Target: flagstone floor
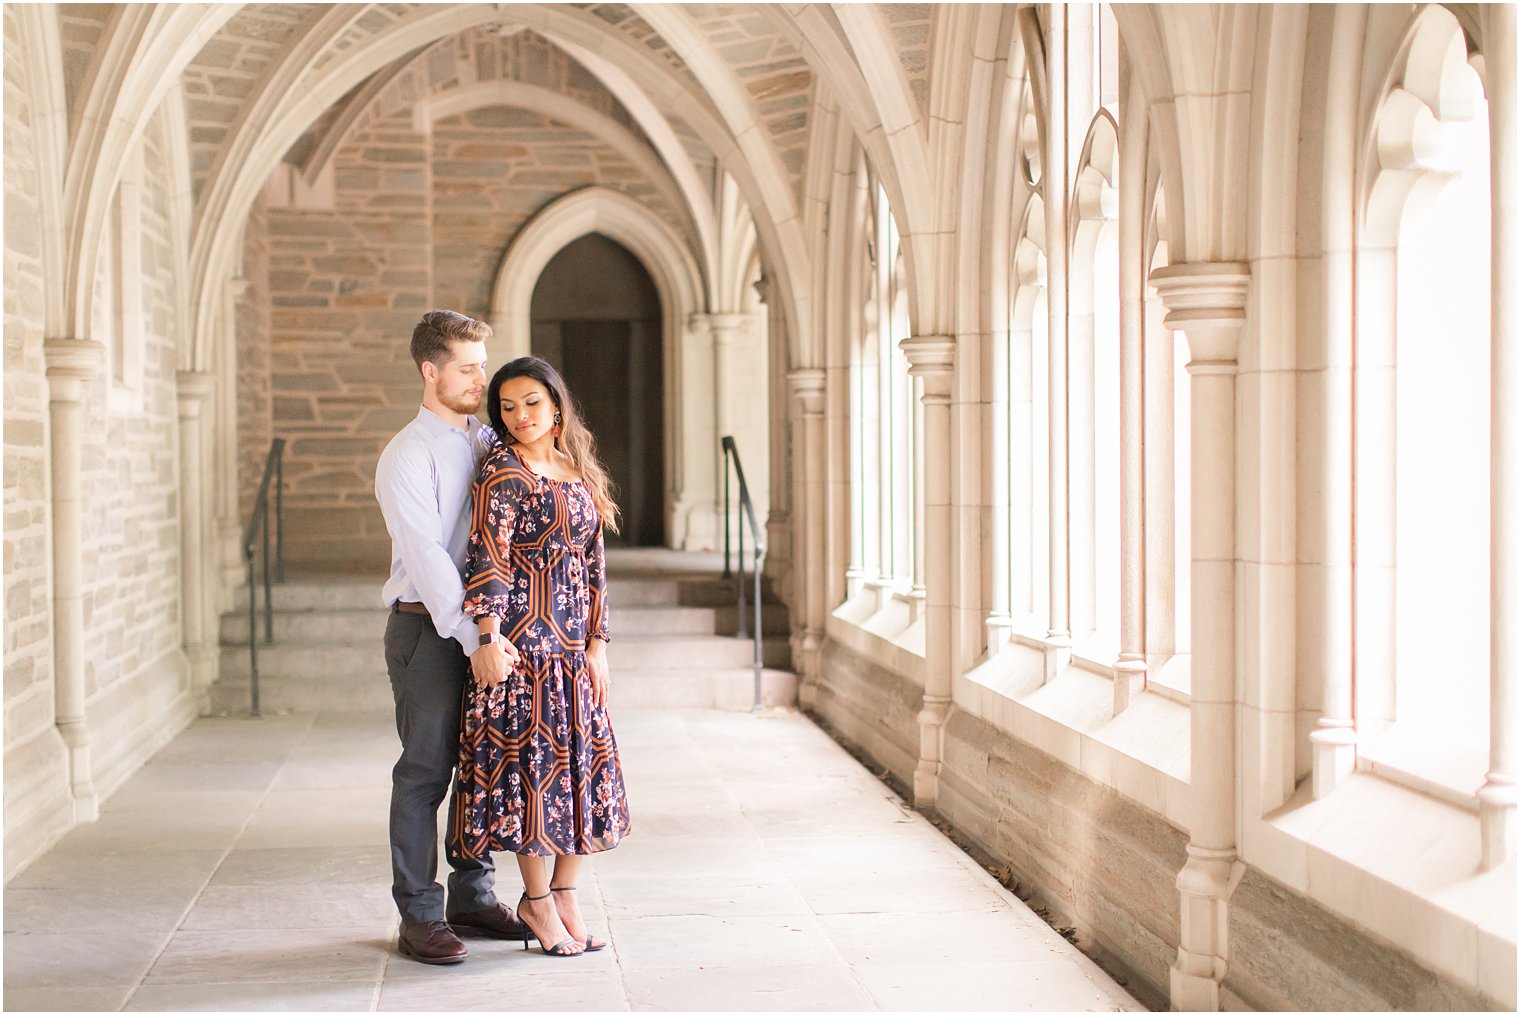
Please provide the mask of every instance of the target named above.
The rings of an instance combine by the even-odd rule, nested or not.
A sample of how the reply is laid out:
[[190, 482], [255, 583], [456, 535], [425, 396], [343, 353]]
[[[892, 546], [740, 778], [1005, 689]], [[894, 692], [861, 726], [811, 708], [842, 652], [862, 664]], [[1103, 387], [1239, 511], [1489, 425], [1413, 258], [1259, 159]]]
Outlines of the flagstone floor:
[[[611, 939], [605, 952], [554, 959], [515, 943], [470, 937], [470, 958], [450, 968], [420, 965], [397, 955], [386, 836], [389, 771], [397, 750], [391, 717], [379, 713], [202, 719], [179, 736], [105, 803], [100, 821], [77, 829], [7, 884], [4, 891], [4, 1005], [6, 1010], [499, 1010], [1143, 1010], [1127, 993], [801, 715], [786, 710], [757, 713], [631, 711], [615, 716], [635, 825], [624, 845], [589, 862], [581, 899], [593, 931]], [[521, 885], [510, 857], [500, 859], [502, 897], [513, 900]]]

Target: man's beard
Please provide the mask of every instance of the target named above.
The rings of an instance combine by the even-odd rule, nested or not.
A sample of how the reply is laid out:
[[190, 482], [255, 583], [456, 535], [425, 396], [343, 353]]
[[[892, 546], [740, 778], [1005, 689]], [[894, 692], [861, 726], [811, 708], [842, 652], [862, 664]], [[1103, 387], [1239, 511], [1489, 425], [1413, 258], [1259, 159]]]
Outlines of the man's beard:
[[452, 395], [446, 395], [440, 392], [439, 399], [444, 406], [452, 411], [467, 415], [472, 415], [478, 410], [483, 396], [483, 391], [472, 396], [465, 392]]

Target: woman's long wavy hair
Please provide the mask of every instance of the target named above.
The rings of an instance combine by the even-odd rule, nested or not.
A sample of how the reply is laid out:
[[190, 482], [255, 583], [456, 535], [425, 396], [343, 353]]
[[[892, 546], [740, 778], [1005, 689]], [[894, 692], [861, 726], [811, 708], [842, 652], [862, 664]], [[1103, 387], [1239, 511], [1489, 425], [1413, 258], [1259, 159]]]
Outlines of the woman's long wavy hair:
[[617, 532], [619, 515], [610, 477], [596, 455], [594, 436], [585, 425], [559, 372], [545, 360], [534, 356], [522, 356], [506, 363], [492, 376], [487, 393], [487, 410], [492, 427], [503, 444], [516, 443], [502, 417], [500, 403], [500, 389], [507, 380], [524, 377], [537, 381], [547, 390], [560, 418], [560, 433], [554, 440], [555, 449], [566, 455], [585, 481], [603, 525], [608, 532]]

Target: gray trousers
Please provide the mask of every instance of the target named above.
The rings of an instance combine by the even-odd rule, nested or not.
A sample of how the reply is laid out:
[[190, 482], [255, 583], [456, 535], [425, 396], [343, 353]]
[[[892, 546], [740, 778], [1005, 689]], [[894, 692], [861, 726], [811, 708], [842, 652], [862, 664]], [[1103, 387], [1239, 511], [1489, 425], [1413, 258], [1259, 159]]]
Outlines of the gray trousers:
[[[428, 616], [391, 610], [383, 647], [395, 702], [396, 723], [402, 751], [394, 770], [389, 825], [393, 870], [393, 896], [404, 924], [421, 923], [445, 919], [445, 891], [436, 881], [438, 865], [438, 811], [451, 786], [459, 749], [462, 696], [469, 673], [468, 659], [455, 640], [440, 638]], [[495, 906], [493, 861], [489, 853], [478, 859], [450, 858], [449, 912], [469, 912]]]

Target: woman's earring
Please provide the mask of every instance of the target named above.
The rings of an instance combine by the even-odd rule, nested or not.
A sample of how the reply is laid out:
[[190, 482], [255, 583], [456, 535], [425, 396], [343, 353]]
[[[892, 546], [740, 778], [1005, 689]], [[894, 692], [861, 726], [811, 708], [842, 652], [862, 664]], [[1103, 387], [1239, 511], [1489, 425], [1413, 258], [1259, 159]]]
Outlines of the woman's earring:
[[556, 413], [554, 419], [554, 425], [552, 429], [552, 433], [555, 438], [559, 437], [561, 432], [561, 423], [562, 419], [561, 414]]

